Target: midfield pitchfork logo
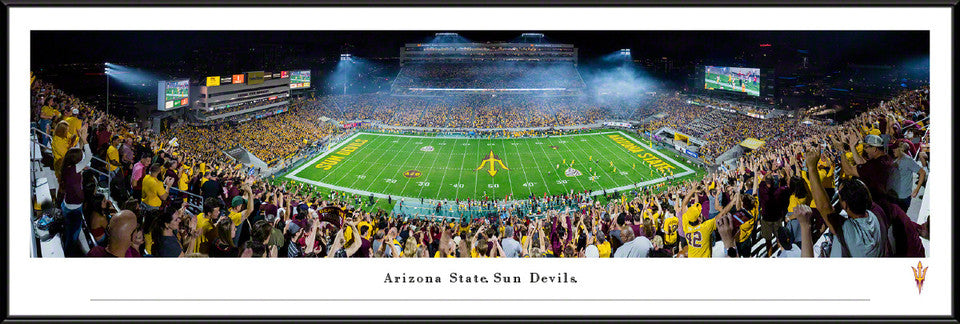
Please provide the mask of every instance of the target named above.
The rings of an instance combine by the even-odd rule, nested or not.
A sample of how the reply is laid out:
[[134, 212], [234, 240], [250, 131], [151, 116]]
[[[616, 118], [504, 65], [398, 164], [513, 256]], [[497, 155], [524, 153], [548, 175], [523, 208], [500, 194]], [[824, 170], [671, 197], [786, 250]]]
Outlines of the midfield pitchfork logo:
[[475, 170], [480, 170], [484, 168], [485, 164], [486, 166], [489, 161], [490, 166], [488, 172], [493, 178], [497, 172], [495, 165], [498, 164], [505, 170], [509, 170], [503, 163], [501, 159], [498, 158], [498, 156], [494, 155], [491, 150], [489, 154], [482, 162], [482, 164]]
[[913, 269], [915, 280], [917, 284], [918, 288], [918, 294], [922, 292], [922, 286], [925, 279], [925, 275], [928, 267], [922, 267], [922, 261], [918, 261], [918, 267], [910, 267]]

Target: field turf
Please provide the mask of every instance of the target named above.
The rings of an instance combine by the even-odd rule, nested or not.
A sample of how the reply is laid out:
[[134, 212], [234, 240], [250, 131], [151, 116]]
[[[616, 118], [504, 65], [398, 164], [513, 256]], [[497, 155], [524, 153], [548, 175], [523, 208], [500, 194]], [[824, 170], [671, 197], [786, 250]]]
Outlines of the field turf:
[[307, 163], [283, 176], [283, 178], [336, 190], [364, 195], [373, 194], [380, 198], [390, 195], [396, 199], [402, 197], [432, 200], [477, 199], [487, 197], [501, 199], [508, 195], [513, 199], [525, 199], [532, 195], [557, 194], [588, 190], [594, 193], [609, 192], [664, 182], [671, 173], [675, 179], [694, 176], [695, 170], [679, 158], [654, 151], [647, 142], [621, 131], [601, 131], [592, 133], [532, 138], [477, 138], [418, 136], [360, 132], [344, 140], [329, 150], [314, 157]]

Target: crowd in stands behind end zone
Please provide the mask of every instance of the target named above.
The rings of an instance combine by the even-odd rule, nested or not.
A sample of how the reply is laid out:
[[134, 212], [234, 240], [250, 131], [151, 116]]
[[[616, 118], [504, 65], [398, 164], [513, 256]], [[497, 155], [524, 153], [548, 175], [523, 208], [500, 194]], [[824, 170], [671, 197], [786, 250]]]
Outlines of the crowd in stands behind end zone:
[[[929, 218], [919, 224], [904, 213], [922, 201], [928, 166], [926, 130], [929, 105], [927, 89], [903, 92], [890, 101], [840, 125], [789, 134], [778, 146], [767, 146], [740, 159], [738, 167], [654, 192], [648, 188], [627, 193], [604, 204], [583, 194], [572, 194], [531, 198], [528, 210], [517, 208], [502, 210], [507, 216], [456, 220], [418, 219], [384, 210], [362, 210], [368, 198], [315, 191], [293, 183], [274, 184], [244, 175], [208, 147], [274, 136], [296, 142], [323, 136], [326, 131], [308, 125], [324, 112], [314, 112], [315, 102], [302, 102], [288, 114], [265, 118], [234, 129], [218, 128], [208, 134], [183, 127], [158, 135], [132, 128], [40, 80], [32, 84], [31, 122], [52, 136], [49, 166], [57, 169], [58, 187], [55, 202], [39, 202], [38, 215], [56, 210], [64, 215], [66, 227], [62, 235], [66, 256], [115, 257], [662, 257], [746, 257], [754, 243], [764, 243], [763, 256], [788, 257], [924, 257], [923, 240], [929, 240]], [[103, 169], [116, 175], [109, 198], [91, 189], [87, 168]], [[205, 197], [199, 215], [191, 215], [175, 188]], [[193, 147], [163, 147], [172, 135], [207, 139]], [[80, 228], [86, 226], [97, 241], [88, 252], [80, 251]], [[567, 206], [538, 213], [536, 206], [545, 204]], [[259, 149], [283, 149], [283, 143], [273, 142]], [[108, 165], [94, 165], [92, 155], [109, 161]], [[469, 200], [458, 204], [492, 204], [497, 202]], [[114, 210], [107, 198], [116, 200], [121, 210]]]
[[407, 63], [401, 71], [394, 82], [394, 86], [401, 89], [414, 88], [562, 88], [578, 88], [583, 87], [583, 83], [573, 62], [531, 62], [487, 62]]

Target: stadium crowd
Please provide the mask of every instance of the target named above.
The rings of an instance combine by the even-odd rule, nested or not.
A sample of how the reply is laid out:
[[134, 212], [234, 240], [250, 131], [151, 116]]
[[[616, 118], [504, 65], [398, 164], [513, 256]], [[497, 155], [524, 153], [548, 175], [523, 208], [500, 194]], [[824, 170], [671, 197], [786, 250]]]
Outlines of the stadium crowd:
[[[219, 156], [220, 149], [240, 145], [266, 158], [294, 153], [300, 143], [336, 133], [330, 128], [317, 127], [316, 119], [335, 111], [343, 119], [382, 119], [398, 123], [432, 120], [422, 114], [441, 114], [457, 105], [455, 99], [424, 99], [422, 107], [410, 108], [377, 96], [355, 100], [328, 98], [296, 102], [290, 112], [237, 125], [206, 128], [179, 125], [158, 135], [136, 129], [39, 80], [32, 83], [31, 122], [51, 138], [44, 164], [56, 170], [58, 183], [54, 201], [36, 201], [36, 220], [58, 213], [64, 218], [63, 244], [66, 256], [117, 257], [558, 257], [748, 257], [754, 244], [763, 243], [762, 257], [917, 257], [925, 254], [921, 238], [929, 239], [929, 218], [920, 225], [905, 214], [919, 200], [928, 172], [926, 121], [929, 105], [927, 89], [909, 91], [840, 125], [799, 131], [779, 128], [781, 121], [732, 123], [724, 134], [787, 134], [777, 146], [769, 146], [741, 158], [736, 168], [707, 175], [702, 180], [615, 194], [605, 201], [579, 194], [531, 198], [526, 206], [559, 205], [559, 209], [515, 208], [501, 214], [469, 219], [417, 218], [389, 211], [356, 209], [368, 198], [322, 192], [291, 183], [278, 183], [246, 174]], [[470, 125], [484, 127], [505, 122], [529, 126], [581, 121], [602, 116], [568, 112], [577, 105], [549, 109], [545, 119], [470, 105]], [[685, 104], [677, 96], [665, 96], [655, 101], [672, 114], [661, 125], [693, 119], [704, 109]], [[101, 169], [114, 176], [108, 197], [96, 190], [97, 176], [88, 169]], [[181, 191], [204, 197], [199, 213], [192, 212]], [[81, 249], [82, 227], [96, 239], [88, 251]], [[358, 109], [342, 109], [348, 101]], [[108, 162], [97, 166], [94, 157]]]
[[402, 89], [413, 88], [581, 88], [584, 86], [575, 65], [571, 62], [562, 63], [522, 62], [506, 62], [501, 61], [481, 63], [408, 63], [401, 70], [394, 83], [394, 87]]
[[365, 94], [364, 95], [326, 96], [312, 103], [323, 115], [340, 120], [377, 120], [389, 125], [400, 126], [459, 128], [502, 128], [563, 126], [589, 124], [605, 118], [625, 118], [628, 111], [621, 106], [610, 105], [602, 106], [593, 104], [587, 99], [564, 97], [540, 97], [511, 95], [494, 97], [487, 95], [469, 95], [434, 97], [415, 97], [393, 96], [381, 94]]
[[219, 156], [221, 151], [241, 146], [262, 160], [267, 162], [293, 155], [307, 144], [339, 131], [332, 125], [317, 122], [322, 113], [308, 106], [308, 100], [296, 99], [291, 101], [288, 112], [236, 124], [232, 123], [222, 123], [210, 126], [196, 126], [185, 124], [177, 125], [161, 132], [161, 138], [177, 138], [182, 150], [193, 156]]

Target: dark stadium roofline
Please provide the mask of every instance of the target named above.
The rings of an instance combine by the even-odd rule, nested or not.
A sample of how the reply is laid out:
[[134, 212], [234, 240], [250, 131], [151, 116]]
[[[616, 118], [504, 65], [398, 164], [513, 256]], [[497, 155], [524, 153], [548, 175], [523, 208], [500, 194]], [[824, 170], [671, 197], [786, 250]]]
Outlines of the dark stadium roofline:
[[540, 0], [419, 0], [390, 1], [380, 0], [355, 0], [345, 3], [341, 0], [234, 0], [230, 2], [219, 0], [144, 0], [133, 2], [126, 0], [91, 0], [80, 2], [73, 0], [4, 0], [8, 6], [34, 6], [67, 5], [77, 7], [113, 6], [124, 7], [147, 7], [168, 6], [199, 7], [204, 6], [235, 7], [279, 6], [298, 7], [318, 6], [341, 7], [361, 7], [365, 6], [396, 7], [430, 6], [475, 7], [499, 6], [506, 7], [583, 7], [587, 6], [624, 7], [650, 6], [655, 7], [687, 7], [691, 6], [712, 7], [815, 7], [819, 6], [854, 7], [877, 7], [881, 6], [900, 7], [948, 7], [956, 4], [957, 0], [914, 0], [910, 1], [896, 0], [808, 0], [801, 2], [793, 0], [646, 0], [623, 1], [619, 0], [555, 0], [548, 2]]
[[503, 42], [497, 42], [483, 43], [472, 42], [468, 43], [407, 43], [405, 47], [446, 47], [455, 46], [459, 47], [468, 46], [474, 46], [485, 47], [509, 45], [512, 46], [524, 46], [545, 47], [574, 47], [574, 44], [553, 44], [531, 43]]

